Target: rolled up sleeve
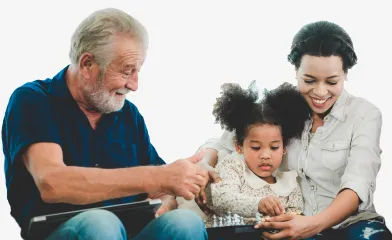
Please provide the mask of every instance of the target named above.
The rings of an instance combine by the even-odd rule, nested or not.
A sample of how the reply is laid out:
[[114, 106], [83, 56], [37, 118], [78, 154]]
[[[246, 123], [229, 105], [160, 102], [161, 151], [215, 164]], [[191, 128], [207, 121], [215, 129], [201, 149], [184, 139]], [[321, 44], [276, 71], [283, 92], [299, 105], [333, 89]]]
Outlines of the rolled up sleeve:
[[361, 201], [359, 208], [359, 210], [366, 210], [373, 206], [373, 197], [376, 187], [376, 178], [380, 168], [381, 164], [380, 156], [382, 151], [379, 146], [382, 123], [382, 117], [381, 113], [378, 109], [373, 107], [371, 110], [367, 111], [367, 115], [362, 117], [358, 120], [358, 124], [354, 126], [350, 152], [346, 168], [344, 173], [342, 176], [340, 189], [350, 189], [356, 192]]
[[224, 148], [220, 143], [219, 138], [217, 137], [213, 137], [215, 138], [211, 138], [206, 141], [199, 149], [199, 150], [203, 149], [207, 149], [208, 148], [213, 149], [217, 151], [223, 150]]
[[219, 137], [207, 139], [209, 140], [201, 146], [199, 147], [198, 151], [202, 149], [206, 149], [208, 148], [216, 150], [217, 152], [221, 152], [221, 151], [230, 153], [235, 151], [234, 142], [234, 132], [230, 132], [226, 130], [225, 130], [220, 138]]

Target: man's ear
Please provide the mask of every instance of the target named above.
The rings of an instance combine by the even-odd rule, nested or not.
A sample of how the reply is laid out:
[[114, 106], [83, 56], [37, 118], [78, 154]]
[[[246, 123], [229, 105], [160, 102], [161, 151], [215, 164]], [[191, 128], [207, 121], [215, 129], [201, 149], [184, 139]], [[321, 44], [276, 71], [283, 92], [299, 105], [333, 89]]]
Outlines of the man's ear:
[[89, 72], [92, 70], [93, 60], [94, 62], [93, 55], [89, 53], [84, 53], [80, 56], [79, 63], [79, 67], [81, 72], [85, 78], [88, 78]]
[[84, 78], [86, 79], [90, 79], [91, 75], [91, 74], [97, 66], [94, 66], [94, 56], [90, 53], [86, 52], [82, 54], [79, 59], [79, 70], [83, 77]]
[[87, 52], [83, 53], [80, 57], [79, 62], [79, 67], [82, 68], [91, 68], [93, 59], [94, 59], [92, 54]]

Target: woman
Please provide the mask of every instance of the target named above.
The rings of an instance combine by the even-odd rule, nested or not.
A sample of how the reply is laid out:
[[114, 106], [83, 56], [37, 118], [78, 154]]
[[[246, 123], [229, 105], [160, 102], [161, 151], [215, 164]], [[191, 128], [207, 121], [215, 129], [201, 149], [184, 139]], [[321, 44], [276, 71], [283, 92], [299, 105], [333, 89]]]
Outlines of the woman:
[[[263, 236], [269, 239], [299, 239], [312, 237], [314, 239], [332, 239], [332, 237], [346, 239], [392, 239], [392, 234], [387, 228], [382, 217], [376, 213], [373, 203], [373, 196], [376, 185], [376, 177], [380, 167], [380, 158], [381, 150], [379, 146], [382, 121], [381, 114], [378, 108], [364, 99], [353, 96], [344, 90], [344, 82], [347, 78], [347, 71], [356, 64], [357, 59], [350, 36], [339, 26], [331, 22], [321, 21], [308, 24], [301, 28], [294, 38], [288, 59], [295, 67], [299, 90], [312, 110], [311, 119], [306, 124], [301, 139], [292, 142], [287, 148], [287, 157], [282, 164], [284, 170], [296, 170], [299, 176], [299, 181], [304, 197], [304, 216], [284, 214], [270, 218], [256, 226], [256, 228], [272, 228], [280, 230], [277, 234], [264, 232]], [[220, 139], [211, 139], [202, 148], [210, 149], [204, 162], [214, 167], [217, 160], [234, 151], [233, 133], [226, 131]], [[204, 194], [196, 200], [203, 210]]]

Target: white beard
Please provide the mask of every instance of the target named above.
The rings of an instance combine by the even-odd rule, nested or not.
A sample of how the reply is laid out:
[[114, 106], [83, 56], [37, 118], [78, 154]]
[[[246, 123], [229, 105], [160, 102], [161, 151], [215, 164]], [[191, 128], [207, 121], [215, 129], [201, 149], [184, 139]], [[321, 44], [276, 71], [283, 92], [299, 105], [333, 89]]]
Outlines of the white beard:
[[[116, 95], [111, 96], [109, 92], [104, 88], [103, 80], [101, 76], [95, 85], [91, 86], [87, 85], [84, 86], [84, 96], [92, 108], [97, 111], [105, 114], [117, 111], [121, 109], [124, 105], [125, 101], [125, 97], [117, 100]], [[129, 89], [121, 88], [117, 92], [124, 94], [124, 95], [129, 92]]]

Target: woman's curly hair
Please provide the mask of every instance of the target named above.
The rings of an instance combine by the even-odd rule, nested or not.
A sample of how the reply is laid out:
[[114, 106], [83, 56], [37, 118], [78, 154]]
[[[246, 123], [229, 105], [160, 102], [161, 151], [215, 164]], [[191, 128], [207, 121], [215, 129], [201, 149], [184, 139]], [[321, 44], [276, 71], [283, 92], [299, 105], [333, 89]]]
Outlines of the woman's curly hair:
[[304, 127], [305, 121], [310, 118], [310, 108], [296, 87], [288, 83], [284, 83], [277, 88], [273, 90], [266, 92], [264, 98], [259, 101], [258, 90], [253, 87], [254, 81], [248, 89], [244, 89], [238, 84], [230, 83], [222, 84], [222, 90], [221, 97], [217, 98], [217, 102], [214, 104], [213, 113], [216, 119], [216, 123], [220, 123], [221, 127], [229, 131], [235, 130], [236, 140], [239, 145], [243, 145], [243, 142], [247, 135], [250, 128], [255, 126], [267, 124], [280, 127], [282, 134], [284, 147], [286, 146], [292, 138], [300, 137]]
[[346, 72], [354, 66], [357, 62], [357, 57], [354, 49], [352, 40], [346, 31], [338, 25], [334, 23], [326, 21], [319, 21], [304, 25], [294, 37], [292, 42], [291, 51], [288, 56], [288, 61], [297, 68], [299, 68], [303, 56], [305, 55], [330, 57], [331, 56], [339, 56], [342, 60], [344, 73]]

